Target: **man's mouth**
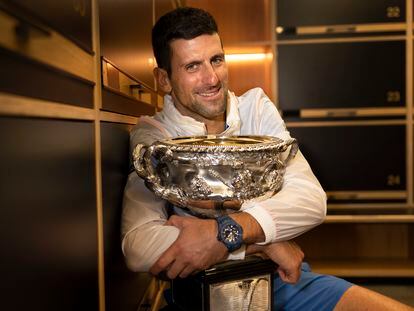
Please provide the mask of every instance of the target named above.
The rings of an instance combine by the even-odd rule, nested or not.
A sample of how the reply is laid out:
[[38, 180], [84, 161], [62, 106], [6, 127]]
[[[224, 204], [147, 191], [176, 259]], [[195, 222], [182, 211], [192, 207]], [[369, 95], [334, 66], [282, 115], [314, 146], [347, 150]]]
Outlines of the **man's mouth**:
[[198, 92], [198, 96], [199, 95], [203, 97], [213, 97], [219, 94], [221, 89], [221, 87], [219, 87], [209, 90]]

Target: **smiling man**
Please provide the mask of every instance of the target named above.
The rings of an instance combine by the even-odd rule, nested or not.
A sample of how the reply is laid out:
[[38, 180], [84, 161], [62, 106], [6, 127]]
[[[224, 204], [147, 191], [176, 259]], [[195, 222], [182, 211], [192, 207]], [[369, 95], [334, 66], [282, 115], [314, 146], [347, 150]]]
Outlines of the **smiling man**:
[[[212, 219], [199, 219], [190, 214], [188, 210], [170, 204], [151, 193], [135, 172], [130, 174], [125, 190], [122, 224], [123, 250], [128, 266], [135, 271], [149, 271], [155, 275], [164, 272], [169, 278], [186, 277], [192, 273], [205, 269], [223, 260], [243, 259], [246, 254], [260, 253], [268, 257], [278, 264], [278, 275], [275, 280], [275, 310], [402, 310], [406, 307], [392, 300], [332, 276], [320, 275], [311, 272], [308, 265], [302, 264], [303, 254], [299, 247], [289, 240], [309, 230], [323, 221], [326, 211], [326, 195], [300, 151], [287, 165], [282, 189], [272, 197], [262, 202], [248, 205], [237, 202], [225, 202], [230, 205], [239, 204], [240, 212]], [[268, 135], [287, 140], [290, 136], [276, 108], [262, 90], [256, 87], [239, 97], [228, 90], [228, 74], [222, 44], [214, 18], [203, 10], [191, 8], [179, 8], [161, 17], [154, 27], [152, 34], [153, 48], [158, 66], [154, 71], [159, 88], [167, 94], [164, 99], [164, 110], [153, 117], [142, 117], [131, 133], [131, 151], [138, 143], [149, 145], [155, 141], [172, 137], [214, 134], [227, 135]], [[234, 239], [230, 240], [221, 234], [224, 228], [231, 228]], [[205, 208], [214, 208], [208, 201]], [[200, 207], [200, 202], [194, 202], [195, 206]]]

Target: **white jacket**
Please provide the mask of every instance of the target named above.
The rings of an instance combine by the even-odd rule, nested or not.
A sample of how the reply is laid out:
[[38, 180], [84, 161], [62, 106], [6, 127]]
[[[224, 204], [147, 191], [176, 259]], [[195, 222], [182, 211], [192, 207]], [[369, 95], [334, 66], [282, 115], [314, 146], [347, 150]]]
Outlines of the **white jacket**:
[[[243, 205], [243, 211], [252, 215], [260, 224], [265, 234], [266, 239], [263, 244], [291, 239], [307, 231], [322, 222], [326, 214], [326, 195], [300, 150], [295, 157], [288, 163], [284, 177], [282, 189], [271, 198], [247, 207]], [[146, 188], [140, 177], [134, 172], [129, 175], [124, 194], [122, 225], [122, 247], [128, 266], [135, 271], [147, 271], [159, 257], [177, 238], [179, 231], [176, 227], [163, 225], [167, 218], [165, 207], [165, 201], [157, 197]], [[226, 129], [222, 135], [268, 135], [286, 139], [290, 136], [279, 113], [274, 105], [260, 88], [254, 88], [239, 97], [230, 92], [227, 106]], [[131, 150], [139, 143], [150, 144], [157, 140], [180, 136], [207, 135], [206, 126], [190, 117], [181, 115], [175, 107], [171, 98], [168, 94], [164, 99], [164, 110], [153, 117], [142, 117], [131, 133]], [[229, 259], [244, 257], [244, 247], [230, 255]], [[176, 208], [176, 212], [180, 214], [185, 213]]]

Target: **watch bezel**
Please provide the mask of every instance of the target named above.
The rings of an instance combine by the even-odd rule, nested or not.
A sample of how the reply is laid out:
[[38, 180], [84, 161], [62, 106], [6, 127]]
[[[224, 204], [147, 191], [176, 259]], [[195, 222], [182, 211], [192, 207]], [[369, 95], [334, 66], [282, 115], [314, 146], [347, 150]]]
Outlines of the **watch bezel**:
[[[240, 248], [243, 242], [243, 230], [241, 226], [233, 219], [226, 215], [224, 216], [220, 216], [216, 218], [218, 226], [218, 232], [217, 239], [225, 245], [229, 252], [232, 252]], [[234, 239], [229, 239], [229, 237], [233, 232]]]

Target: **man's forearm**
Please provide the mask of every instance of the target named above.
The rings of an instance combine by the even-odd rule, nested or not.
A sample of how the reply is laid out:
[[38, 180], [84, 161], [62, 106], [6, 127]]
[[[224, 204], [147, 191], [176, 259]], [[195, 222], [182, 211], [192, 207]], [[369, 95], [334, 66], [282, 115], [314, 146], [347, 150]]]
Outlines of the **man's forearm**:
[[245, 254], [247, 255], [251, 255], [255, 254], [260, 255], [264, 255], [265, 253], [265, 246], [261, 245], [253, 244], [248, 244], [246, 245]]
[[242, 212], [238, 213], [234, 213], [229, 216], [234, 219], [243, 229], [243, 241], [245, 244], [249, 244], [261, 242], [265, 241], [265, 235], [262, 228], [255, 218], [247, 213]]

